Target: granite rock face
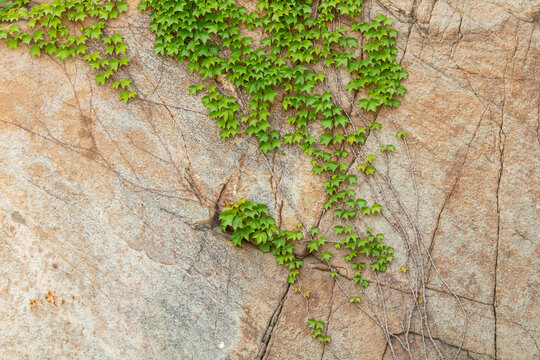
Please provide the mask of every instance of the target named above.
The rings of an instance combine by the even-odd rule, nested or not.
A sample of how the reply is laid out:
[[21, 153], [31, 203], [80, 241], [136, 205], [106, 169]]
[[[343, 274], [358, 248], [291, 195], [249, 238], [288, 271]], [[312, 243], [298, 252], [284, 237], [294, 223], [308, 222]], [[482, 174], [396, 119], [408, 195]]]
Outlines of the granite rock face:
[[[79, 59], [60, 63], [49, 57], [31, 58], [26, 49], [8, 50], [4, 42], [0, 46], [0, 359], [349, 359], [410, 358], [398, 343], [406, 343], [413, 358], [504, 359], [540, 359], [540, 131], [540, 1], [367, 0], [363, 9], [367, 19], [381, 12], [396, 19], [401, 62], [409, 73], [406, 96], [397, 110], [380, 112], [378, 119], [384, 126], [378, 138], [368, 140], [367, 148], [393, 141], [397, 153], [376, 159], [375, 165], [389, 182], [381, 185], [359, 185], [368, 200], [383, 203], [388, 220], [376, 224], [396, 250], [396, 259], [378, 288], [373, 283], [364, 295], [371, 301], [351, 305], [346, 294], [357, 294], [344, 263], [333, 262], [341, 281], [333, 281], [326, 266], [314, 256], [307, 256], [301, 274], [302, 292], [286, 283], [287, 271], [254, 247], [233, 248], [228, 236], [219, 232], [217, 215], [221, 207], [241, 197], [267, 204], [282, 227], [291, 228], [298, 222], [296, 211], [309, 226], [321, 223], [321, 233], [331, 234], [332, 216], [320, 213], [325, 196], [319, 178], [312, 176], [309, 161], [298, 148], [264, 158], [253, 140], [242, 137], [223, 142], [199, 97], [189, 96], [187, 87], [201, 80], [181, 63], [154, 55], [148, 15], [136, 12], [136, 1], [130, 1], [130, 13], [110, 25], [125, 36], [132, 61], [128, 69], [141, 97], [124, 106], [113, 89], [95, 86], [92, 71]], [[406, 239], [416, 239], [426, 267], [420, 292], [430, 329], [412, 318], [407, 334], [403, 331], [411, 302], [408, 275], [399, 268], [408, 261]], [[325, 321], [333, 341], [328, 347], [312, 340], [305, 324], [309, 315]], [[384, 331], [370, 319], [385, 313], [381, 323], [395, 335], [387, 341]], [[395, 126], [407, 131], [407, 146], [395, 139]], [[374, 299], [381, 293], [387, 297], [386, 308]], [[305, 290], [310, 292], [306, 309]]]

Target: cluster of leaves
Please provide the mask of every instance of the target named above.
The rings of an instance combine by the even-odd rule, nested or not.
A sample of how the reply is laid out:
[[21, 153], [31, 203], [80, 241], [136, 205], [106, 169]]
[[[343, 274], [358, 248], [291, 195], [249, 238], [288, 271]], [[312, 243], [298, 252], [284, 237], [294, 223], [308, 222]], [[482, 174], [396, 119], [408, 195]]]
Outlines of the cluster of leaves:
[[308, 328], [312, 329], [311, 337], [318, 340], [323, 343], [329, 342], [331, 341], [331, 337], [327, 335], [323, 335], [323, 331], [325, 327], [325, 323], [321, 320], [317, 320], [313, 318], [309, 318], [307, 324]]
[[[0, 7], [0, 39], [7, 39], [7, 44], [10, 49], [16, 49], [21, 44], [28, 45], [31, 56], [40, 56], [44, 53], [55, 57], [61, 61], [80, 55], [89, 64], [91, 68], [100, 71], [95, 77], [97, 85], [102, 85], [124, 66], [129, 63], [129, 59], [126, 55], [127, 46], [120, 34], [106, 35], [104, 31], [106, 21], [117, 18], [120, 14], [127, 11], [128, 5], [126, 1], [76, 0], [55, 0], [51, 2], [30, 6], [28, 0], [9, 1], [6, 7]], [[136, 91], [130, 91], [131, 82], [128, 78], [111, 82], [113, 87], [122, 89], [120, 99], [126, 102], [136, 95]], [[13, 23], [6, 28], [3, 24]]]
[[303, 235], [302, 231], [296, 230], [297, 231], [280, 230], [272, 217], [267, 215], [268, 211], [268, 207], [263, 204], [257, 204], [242, 198], [235, 203], [225, 207], [219, 216], [221, 223], [221, 227], [222, 231], [231, 230], [232, 232], [231, 240], [235, 246], [241, 246], [243, 240], [256, 244], [263, 253], [270, 252], [275, 256], [277, 264], [286, 266], [289, 270], [288, 283], [295, 283], [299, 270], [303, 263], [303, 260], [296, 258], [293, 253], [295, 246], [293, 241], [302, 239]]
[[[354, 51], [346, 51], [341, 49], [353, 50], [358, 46], [357, 38], [346, 36], [347, 30], [343, 27], [333, 30], [328, 29], [327, 23], [335, 18], [336, 12], [341, 16], [359, 16], [361, 1], [328, 0], [322, 2], [314, 9], [311, 0], [294, 0], [258, 1], [259, 12], [248, 13], [245, 8], [237, 5], [235, 0], [208, 1], [180, 0], [176, 1], [144, 0], [139, 3], [139, 10], [151, 9], [151, 30], [156, 33], [155, 50], [157, 54], [171, 56], [181, 61], [186, 61], [189, 71], [197, 71], [202, 77], [211, 79], [223, 76], [238, 88], [248, 93], [251, 99], [249, 103], [249, 113], [240, 118], [246, 125], [245, 134], [257, 136], [261, 149], [265, 152], [280, 148], [284, 141], [302, 142], [302, 131], [284, 138], [270, 128], [270, 106], [276, 101], [279, 88], [289, 93], [281, 103], [286, 111], [292, 96], [303, 95], [305, 99], [296, 99], [295, 107], [299, 115], [289, 119], [300, 127], [309, 121], [319, 119], [324, 128], [330, 130], [337, 126], [345, 126], [349, 123], [341, 108], [332, 103], [331, 96], [312, 95], [312, 90], [325, 79], [325, 74], [312, 71], [302, 64], [323, 62], [328, 66], [342, 66], [357, 74], [365, 82], [357, 87], [375, 86], [369, 90], [369, 109], [390, 103], [399, 104], [394, 97], [402, 94], [404, 89], [399, 82], [407, 75], [396, 60], [395, 30], [385, 28], [390, 19], [379, 16], [361, 32], [368, 39], [375, 39], [382, 44], [379, 50], [366, 47], [369, 58], [356, 61]], [[266, 48], [254, 48], [252, 38], [242, 34], [241, 29], [251, 29], [262, 28], [267, 36], [261, 41]], [[238, 126], [222, 131], [223, 137], [233, 136], [241, 132]], [[353, 135], [347, 137], [347, 142], [362, 141]], [[334, 145], [341, 140], [341, 133], [332, 141]], [[304, 146], [311, 152], [309, 144]], [[368, 72], [371, 80], [366, 78]]]
[[[334, 247], [337, 249], [344, 248], [350, 251], [343, 257], [346, 261], [351, 263], [351, 267], [357, 271], [352, 280], [365, 288], [371, 283], [367, 280], [362, 278], [361, 274], [362, 270], [366, 268], [366, 263], [352, 261], [360, 254], [364, 254], [370, 261], [370, 269], [384, 272], [387, 268], [387, 264], [393, 259], [393, 248], [385, 245], [383, 241], [384, 235], [379, 233], [374, 235], [371, 228], [366, 228], [364, 238], [357, 232], [353, 231], [353, 226], [347, 225], [335, 225], [333, 234], [345, 236], [339, 241], [334, 241]], [[321, 247], [327, 242], [326, 238], [318, 235], [320, 230], [316, 226], [311, 229], [312, 240], [308, 244], [308, 252], [318, 252]], [[320, 257], [322, 261], [328, 261], [334, 256], [329, 251], [324, 251]], [[380, 205], [374, 204], [371, 208], [376, 207], [380, 210]]]
[[214, 84], [207, 90], [207, 95], [202, 98], [202, 102], [208, 109], [210, 118], [218, 120], [216, 124], [220, 130], [221, 128], [220, 134], [221, 138], [225, 139], [232, 135], [238, 134], [238, 127], [240, 123], [236, 118], [234, 114], [239, 110], [239, 108], [234, 97], [230, 96], [226, 97], [218, 93]]
[[20, 5], [22, 2], [22, 0], [3, 0], [0, 4], [0, 9], [7, 9]]
[[369, 111], [375, 111], [381, 106], [386, 105], [395, 107], [399, 107], [400, 101], [395, 96], [405, 94], [406, 90], [401, 84], [401, 80], [407, 79], [407, 73], [396, 60], [397, 50], [395, 46], [397, 34], [397, 30], [387, 27], [392, 24], [393, 20], [379, 13], [375, 18], [373, 22], [356, 22], [351, 25], [352, 29], [359, 30], [367, 41], [363, 46], [363, 51], [367, 53], [367, 57], [361, 60], [351, 61], [348, 66], [348, 71], [356, 73], [356, 79], [350, 82], [347, 86], [348, 91], [358, 90], [367, 86], [373, 86], [368, 89], [369, 99], [361, 99], [358, 104], [360, 108]]

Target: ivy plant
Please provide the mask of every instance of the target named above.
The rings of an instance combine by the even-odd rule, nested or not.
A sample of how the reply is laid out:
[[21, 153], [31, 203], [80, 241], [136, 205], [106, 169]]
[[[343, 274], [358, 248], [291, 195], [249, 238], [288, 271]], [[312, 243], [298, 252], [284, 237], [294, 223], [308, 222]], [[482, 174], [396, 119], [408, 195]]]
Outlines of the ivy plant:
[[31, 55], [38, 57], [44, 54], [56, 57], [60, 62], [78, 56], [88, 63], [91, 69], [96, 70], [95, 80], [98, 85], [103, 85], [108, 82], [116, 89], [120, 89], [120, 99], [125, 102], [134, 97], [136, 92], [130, 89], [131, 79], [123, 79], [113, 80], [118, 72], [130, 62], [127, 53], [127, 47], [121, 34], [106, 34], [105, 29], [106, 22], [117, 17], [128, 10], [128, 2], [115, 0], [111, 1], [91, 0], [56, 0], [30, 6], [28, 0], [12, 0], [0, 7], [0, 39], [4, 39], [10, 49], [17, 49], [20, 45], [28, 48]]

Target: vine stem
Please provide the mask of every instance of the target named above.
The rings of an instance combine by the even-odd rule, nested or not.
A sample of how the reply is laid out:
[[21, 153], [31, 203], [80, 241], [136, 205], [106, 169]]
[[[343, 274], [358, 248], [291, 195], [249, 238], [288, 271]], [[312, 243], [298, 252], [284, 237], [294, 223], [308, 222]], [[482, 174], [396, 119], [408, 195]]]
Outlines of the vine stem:
[[[397, 200], [402, 212], [404, 213], [409, 223], [413, 228], [416, 239], [420, 241], [426, 252], [430, 263], [430, 267], [433, 267], [438, 277], [456, 300], [464, 316], [464, 327], [462, 333], [460, 345], [454, 356], [456, 360], [463, 346], [467, 328], [467, 314], [460, 299], [442, 277], [439, 271], [436, 267], [432, 257], [416, 225], [412, 220], [397, 196], [395, 189], [388, 178], [381, 173], [377, 172], [385, 181], [391, 190]], [[442, 355], [437, 344], [432, 337], [430, 328], [428, 324], [427, 312], [425, 294], [425, 276], [423, 262], [421, 260], [420, 265], [422, 288], [423, 288], [422, 295], [423, 313], [420, 314], [422, 324], [425, 323], [428, 334], [440, 358], [442, 358]], [[415, 217], [417, 217], [419, 209], [419, 193], [416, 180], [414, 166], [406, 138], [403, 138], [407, 156], [411, 169], [411, 176], [416, 197], [416, 206]], [[353, 104], [353, 100], [349, 98], [351, 106], [366, 124], [366, 120], [363, 116]], [[400, 131], [391, 108], [390, 110], [392, 118], [392, 122], [398, 131]], [[342, 107], [354, 129], [354, 124], [350, 116], [342, 105]], [[427, 352], [424, 341], [424, 355], [427, 359]], [[380, 144], [380, 140], [376, 134], [375, 136]], [[338, 78], [339, 78], [336, 69], [334, 69]], [[338, 97], [337, 99], [341, 106], [341, 103]], [[420, 251], [419, 245], [416, 251]], [[423, 335], [423, 325], [421, 328]], [[381, 193], [385, 194], [382, 190]]]
[[[344, 110], [346, 115], [349, 119], [349, 121], [354, 130], [356, 131], [352, 119], [348, 113]], [[366, 156], [364, 155], [361, 149], [358, 149], [352, 146], [353, 152], [357, 151], [364, 156]], [[408, 244], [408, 248], [410, 251], [411, 247], [407, 236], [405, 236], [406, 243]], [[421, 263], [420, 267], [422, 274], [421, 278], [423, 284], [423, 277], [424, 279], [423, 270], [423, 266]], [[414, 297], [415, 306], [411, 309], [412, 311], [416, 306], [417, 308], [417, 303], [418, 303], [416, 295]], [[420, 312], [421, 324], [425, 323], [424, 322], [424, 318]], [[386, 215], [384, 215], [385, 219], [391, 224], [393, 224], [394, 223], [390, 221]], [[434, 345], [437, 349], [438, 352], [437, 344], [435, 343], [433, 339], [431, 339]], [[417, 289], [416, 291], [412, 291], [413, 295], [419, 293]], [[380, 144], [380, 140], [376, 134], [375, 136]], [[384, 198], [384, 191], [381, 189], [380, 193], [382, 193]], [[411, 321], [409, 319], [409, 325], [408, 329], [409, 331]], [[427, 356], [427, 352], [425, 350], [423, 355]], [[377, 192], [375, 192], [372, 187], [372, 193], [374, 194]], [[417, 263], [413, 255], [413, 260], [416, 264]], [[352, 107], [358, 112], [357, 108], [353, 106]], [[356, 160], [358, 157], [358, 152], [355, 157]], [[423, 325], [421, 329], [422, 335], [423, 333]], [[408, 337], [408, 330], [405, 336]], [[441, 357], [442, 359], [442, 356], [439, 351], [440, 358]], [[421, 302], [425, 304], [425, 300]], [[426, 292], [424, 291], [421, 293], [423, 294]], [[407, 347], [404, 349], [408, 351]], [[401, 230], [397, 231], [401, 233]], [[422, 336], [422, 341], [423, 339], [423, 334]], [[364, 124], [365, 122], [365, 118], [364, 120]], [[369, 184], [369, 180], [367, 183]], [[411, 311], [411, 315], [412, 317], [412, 313]], [[425, 344], [424, 340], [423, 343]], [[388, 203], [387, 200], [386, 203]], [[372, 133], [371, 131], [370, 134]], [[397, 226], [392, 226], [395, 227]], [[384, 297], [383, 300], [384, 302]], [[386, 311], [385, 314], [386, 316]]]
[[[293, 210], [299, 221], [302, 225], [304, 229], [308, 229], [305, 224], [303, 219], [294, 205], [294, 204], [286, 192], [285, 192], [277, 178], [267, 157], [263, 154], [264, 159], [266, 160], [266, 164], [269, 171], [270, 171], [275, 183], [282, 194], [286, 199]], [[373, 320], [375, 320], [376, 324], [382, 329], [384, 333], [394, 358], [396, 358], [392, 342], [389, 336], [395, 336], [406, 350], [408, 349], [406, 348], [398, 337], [390, 333], [387, 326], [388, 325], [384, 326], [380, 320], [381, 319], [376, 320], [370, 315], [362, 309], [362, 311], [366, 314]], [[368, 304], [375, 315], [375, 312], [372, 307], [368, 300]], [[347, 296], [347, 292], [344, 292], [348, 299], [351, 296]], [[339, 284], [340, 289], [344, 290], [342, 286]]]
[[[303, 295], [304, 293], [303, 289], [302, 288], [301, 281], [298, 277], [297, 281], [298, 283], [298, 287], [300, 291], [300, 294], [304, 300], [305, 304], [306, 313], [309, 319], [313, 318], [312, 317], [312, 316], [309, 309], [309, 301], [308, 297]], [[333, 349], [330, 344], [324, 344], [326, 347], [334, 356], [336, 358], [339, 360], [343, 360], [342, 359]]]

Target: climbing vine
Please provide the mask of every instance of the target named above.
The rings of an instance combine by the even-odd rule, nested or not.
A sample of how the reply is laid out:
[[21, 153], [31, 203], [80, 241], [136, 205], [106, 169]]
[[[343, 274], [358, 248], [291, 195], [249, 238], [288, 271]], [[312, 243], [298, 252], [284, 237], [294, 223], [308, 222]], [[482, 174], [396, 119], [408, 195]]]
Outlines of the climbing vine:
[[[330, 69], [349, 72], [351, 78], [345, 89], [356, 97], [361, 90], [366, 95], [357, 101], [358, 111], [376, 112], [383, 106], [397, 107], [401, 102], [397, 99], [407, 91], [401, 84], [408, 74], [397, 61], [396, 30], [391, 28], [392, 20], [379, 13], [371, 22], [358, 21], [361, 11], [361, 1], [345, 0], [326, 0], [315, 3], [311, 0], [259, 0], [257, 10], [249, 11], [234, 0], [182, 1], [143, 0], [139, 4], [139, 10], [151, 9], [151, 29], [156, 35], [154, 51], [158, 54], [170, 56], [187, 63], [188, 71], [197, 73], [210, 82], [190, 86], [189, 92], [194, 95], [206, 88], [202, 102], [208, 108], [210, 117], [214, 119], [223, 139], [242, 134], [256, 138], [261, 152], [282, 151], [285, 146], [299, 146], [311, 160], [313, 174], [323, 177], [322, 184], [327, 195], [324, 210], [331, 211], [340, 224], [334, 227], [334, 238], [331, 242], [319, 234], [319, 227], [310, 227], [308, 249], [327, 264], [334, 256], [331, 251], [321, 251], [324, 245], [330, 243], [337, 249], [346, 249], [344, 258], [355, 271], [354, 282], [365, 288], [371, 283], [362, 274], [368, 266], [372, 271], [385, 272], [393, 257], [393, 248], [383, 243], [384, 235], [369, 228], [360, 231], [354, 220], [362, 216], [368, 217], [380, 214], [383, 208], [379, 203], [369, 204], [357, 194], [353, 187], [359, 180], [359, 174], [368, 177], [375, 173], [374, 154], [368, 154], [356, 165], [357, 175], [352, 171], [351, 164], [360, 157], [360, 150], [370, 132], [379, 130], [383, 125], [375, 121], [356, 128], [349, 115], [331, 92], [321, 90]], [[278, 229], [266, 206], [242, 199], [224, 208], [220, 216], [222, 231], [232, 231], [231, 240], [236, 247], [246, 240], [256, 244], [261, 251], [273, 253], [277, 263], [289, 269], [288, 283], [295, 283], [303, 260], [295, 257], [293, 252], [296, 243], [305, 237], [301, 230], [292, 231]], [[313, 338], [329, 343], [330, 337], [322, 333], [324, 322], [311, 318], [308, 322]], [[281, 134], [276, 125], [278, 119], [271, 115], [276, 105], [281, 108], [292, 131]], [[247, 33], [262, 30], [264, 35], [259, 45]], [[337, 18], [349, 18], [349, 25], [330, 28]], [[381, 145], [381, 151], [393, 152], [395, 145]], [[397, 138], [405, 137], [405, 132], [399, 131]], [[351, 297], [352, 302], [358, 302], [360, 297]], [[299, 229], [306, 229], [305, 224], [299, 223]], [[359, 38], [364, 41], [359, 50]], [[230, 85], [223, 90], [225, 80]]]
[[[124, 1], [74, 0], [56, 0], [52, 2], [29, 6], [29, 0], [12, 0], [0, 7], [0, 39], [6, 39], [9, 49], [15, 49], [22, 45], [29, 47], [30, 54], [37, 57], [46, 54], [62, 61], [78, 56], [88, 63], [91, 69], [96, 70], [95, 80], [98, 85], [103, 85], [108, 81], [114, 89], [121, 88], [120, 99], [125, 102], [137, 95], [134, 90], [130, 90], [131, 80], [127, 78], [113, 80], [120, 69], [128, 65], [129, 59], [126, 53], [127, 47], [121, 34], [113, 34], [107, 35], [104, 29], [107, 21], [116, 18], [128, 9], [128, 4]], [[1, 24], [13, 23], [7, 27]]]

